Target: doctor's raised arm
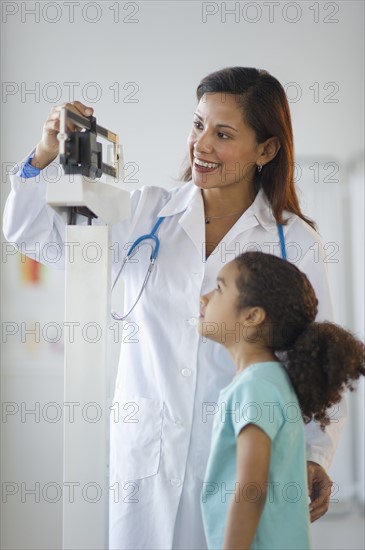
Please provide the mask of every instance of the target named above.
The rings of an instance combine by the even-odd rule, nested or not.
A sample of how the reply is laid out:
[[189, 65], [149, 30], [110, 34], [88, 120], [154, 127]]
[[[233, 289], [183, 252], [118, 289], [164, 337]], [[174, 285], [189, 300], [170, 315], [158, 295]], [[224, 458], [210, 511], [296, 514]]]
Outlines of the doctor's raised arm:
[[[111, 418], [110, 486], [124, 487], [127, 482], [138, 484], [138, 499], [110, 501], [110, 548], [207, 549], [200, 506], [213, 422], [220, 413], [217, 409], [219, 393], [233, 379], [235, 367], [225, 348], [212, 340], [202, 338], [197, 331], [200, 296], [214, 289], [219, 270], [237, 255], [252, 249], [270, 253], [294, 262], [286, 253], [286, 243], [297, 243], [300, 254], [295, 260], [297, 267], [307, 275], [318, 297], [318, 320], [332, 320], [333, 316], [323, 246], [314, 222], [301, 212], [294, 181], [294, 152], [291, 116], [285, 90], [278, 80], [264, 70], [242, 67], [230, 67], [210, 74], [202, 79], [196, 90], [197, 105], [191, 119], [191, 130], [187, 139], [188, 161], [181, 184], [170, 190], [143, 182], [145, 186], [131, 193], [131, 217], [111, 225], [112, 237], [120, 252], [114, 266], [116, 274], [130, 243], [138, 242], [141, 236], [153, 233], [155, 255], [154, 267], [129, 317], [139, 328], [138, 341], [122, 347], [120, 364], [115, 387], [114, 402], [122, 412], [133, 402], [137, 414], [135, 422], [116, 422]], [[12, 189], [4, 212], [4, 234], [19, 250], [53, 241], [63, 247], [67, 214], [66, 209], [54, 209], [46, 204], [46, 171], [51, 170], [58, 153], [59, 107], [53, 108], [43, 128], [42, 137], [34, 151], [11, 174]], [[327, 512], [331, 491], [331, 481], [327, 473], [337, 446], [346, 413], [343, 399], [341, 406], [331, 417], [333, 422], [323, 431], [314, 421], [305, 426], [307, 467], [312, 521]], [[124, 275], [124, 310], [129, 312], [141, 288], [137, 281], [143, 281], [150, 264], [150, 256], [142, 254]], [[76, 113], [89, 116], [88, 107], [77, 101], [65, 106]], [[55, 264], [41, 256], [35, 260], [60, 268], [64, 265], [63, 258]], [[91, 224], [104, 224], [103, 220], [94, 217]], [[320, 251], [315, 259], [313, 249]]]
[[[51, 171], [59, 152], [59, 142], [57, 138], [60, 126], [60, 113], [62, 108], [66, 107], [77, 114], [89, 116], [93, 113], [93, 109], [84, 105], [78, 101], [53, 107], [43, 126], [41, 139], [36, 146], [27, 157], [13, 168], [11, 175], [12, 188], [5, 207], [3, 229], [5, 237], [21, 251], [42, 263], [47, 264], [47, 258], [41, 252], [32, 254], [29, 250], [43, 250], [43, 245], [51, 242], [59, 245], [63, 251], [64, 239], [64, 227], [67, 222], [66, 212], [57, 214], [55, 210], [46, 204], [47, 175], [42, 171], [46, 168]], [[59, 262], [52, 262], [51, 267], [64, 267], [63, 255]], [[78, 128], [68, 120], [67, 131], [74, 131]], [[34, 247], [35, 242], [38, 246]]]
[[[61, 111], [65, 108], [70, 112], [87, 117], [93, 115], [94, 109], [85, 105], [78, 101], [57, 106], [51, 109], [48, 117], [43, 126], [41, 139], [28, 155], [19, 163], [14, 166], [10, 174], [11, 186], [11, 191], [5, 206], [3, 229], [6, 239], [11, 243], [21, 252], [39, 262], [54, 268], [63, 269], [65, 264], [64, 256], [65, 246], [65, 227], [69, 221], [70, 209], [63, 207], [53, 208], [46, 203], [47, 183], [60, 180], [60, 173], [62, 169], [58, 161], [59, 147], [60, 117]], [[78, 132], [80, 128], [69, 117], [65, 117], [67, 132]], [[56, 258], [49, 257], [45, 252], [50, 243], [56, 246], [59, 253]], [[128, 219], [118, 227], [117, 234], [121, 230], [125, 237], [129, 221]], [[86, 218], [80, 214], [77, 218], [77, 224], [86, 224]], [[141, 193], [136, 190], [132, 205], [137, 203]], [[105, 222], [97, 217], [92, 222], [99, 225]], [[114, 257], [120, 257], [119, 251]]]

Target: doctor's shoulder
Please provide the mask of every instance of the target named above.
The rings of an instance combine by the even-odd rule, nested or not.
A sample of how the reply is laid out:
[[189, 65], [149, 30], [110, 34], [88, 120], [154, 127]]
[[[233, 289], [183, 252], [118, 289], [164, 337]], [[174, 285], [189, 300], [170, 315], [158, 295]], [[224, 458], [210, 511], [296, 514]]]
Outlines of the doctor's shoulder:
[[283, 217], [287, 222], [284, 227], [284, 231], [288, 258], [291, 262], [296, 264], [299, 269], [301, 269], [301, 262], [325, 263], [326, 253], [326, 245], [320, 233], [312, 227], [304, 220], [295, 214], [285, 211]]
[[[188, 196], [191, 191], [191, 183], [183, 183], [168, 189], [161, 186], [150, 186], [146, 185], [132, 191], [131, 194], [131, 213], [133, 218], [138, 218], [142, 216], [154, 218], [159, 217], [161, 211], [170, 203], [175, 203], [176, 199], [180, 202], [182, 198], [188, 201]], [[162, 211], [160, 216], [164, 215]]]
[[334, 317], [333, 300], [328, 276], [329, 250], [328, 243], [324, 242], [320, 234], [302, 219], [298, 215], [291, 214], [283, 217], [288, 220], [287, 226], [284, 228], [287, 260], [292, 263], [307, 276], [315, 291], [318, 302], [318, 311], [316, 320], [321, 321], [325, 320], [332, 321]]

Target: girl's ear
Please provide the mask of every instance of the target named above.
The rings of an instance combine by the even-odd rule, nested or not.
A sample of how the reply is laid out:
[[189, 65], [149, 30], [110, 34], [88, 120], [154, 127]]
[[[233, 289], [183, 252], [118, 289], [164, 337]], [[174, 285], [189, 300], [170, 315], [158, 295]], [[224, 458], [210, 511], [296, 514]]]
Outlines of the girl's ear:
[[242, 313], [242, 321], [243, 321], [252, 325], [258, 326], [264, 323], [266, 318], [266, 313], [264, 309], [260, 307], [254, 306], [256, 307], [246, 308]]

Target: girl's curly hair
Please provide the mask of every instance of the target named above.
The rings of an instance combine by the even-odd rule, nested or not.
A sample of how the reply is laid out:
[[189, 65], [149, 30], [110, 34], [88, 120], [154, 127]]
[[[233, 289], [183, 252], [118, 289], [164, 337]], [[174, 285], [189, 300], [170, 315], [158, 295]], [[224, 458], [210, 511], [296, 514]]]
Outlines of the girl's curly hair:
[[346, 387], [353, 391], [353, 382], [365, 373], [365, 345], [348, 331], [330, 322], [315, 323], [318, 302], [314, 291], [307, 277], [295, 265], [275, 256], [258, 252], [246, 252], [235, 259], [240, 274], [235, 282], [240, 294], [237, 305], [238, 309], [257, 306], [263, 308], [266, 313], [266, 324], [270, 326], [268, 346], [276, 352], [285, 352], [279, 356], [286, 368], [299, 400], [304, 422], [314, 420], [320, 423], [322, 429], [330, 423], [329, 408], [340, 401], [343, 391]]

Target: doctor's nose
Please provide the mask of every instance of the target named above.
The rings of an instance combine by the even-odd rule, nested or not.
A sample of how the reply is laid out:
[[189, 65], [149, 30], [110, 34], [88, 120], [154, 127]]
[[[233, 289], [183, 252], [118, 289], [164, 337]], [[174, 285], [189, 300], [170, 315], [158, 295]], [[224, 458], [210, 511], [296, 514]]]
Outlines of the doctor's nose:
[[201, 133], [199, 137], [196, 138], [194, 145], [194, 153], [198, 155], [204, 153], [208, 153], [212, 152], [213, 148], [213, 146], [211, 138], [208, 134], [202, 133]]

